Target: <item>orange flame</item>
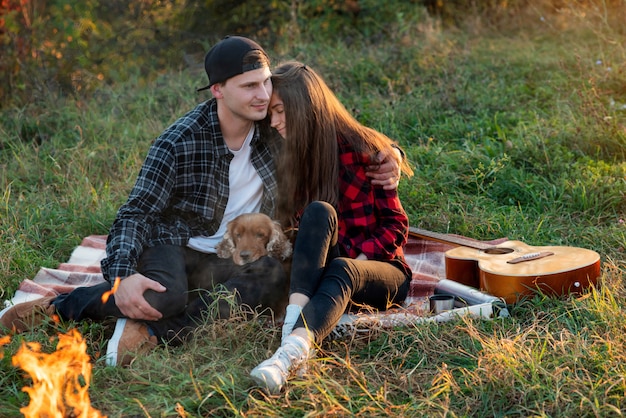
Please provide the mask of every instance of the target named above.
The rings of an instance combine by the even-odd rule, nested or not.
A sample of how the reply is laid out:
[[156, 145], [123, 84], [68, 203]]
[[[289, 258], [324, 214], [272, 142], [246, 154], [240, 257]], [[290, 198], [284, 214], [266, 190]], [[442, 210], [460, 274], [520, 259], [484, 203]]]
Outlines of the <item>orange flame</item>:
[[2, 348], [2, 346], [6, 345], [6, 344], [10, 343], [11, 339], [11, 337], [7, 335], [8, 336], [4, 336], [0, 337], [0, 360], [4, 358], [4, 352]]
[[96, 418], [105, 417], [97, 410], [92, 408], [89, 398], [88, 389], [91, 378], [91, 367], [90, 359], [86, 352], [86, 343], [77, 330], [71, 330], [66, 334], [60, 334], [56, 351], [50, 354], [41, 353], [41, 344], [34, 342], [24, 342], [12, 359], [12, 364], [28, 372], [33, 381], [33, 387], [25, 387], [21, 390], [29, 394], [31, 401], [29, 405], [20, 409], [26, 418], [39, 417], [61, 418], [66, 417]]
[[110, 296], [114, 294], [117, 290], [119, 286], [121, 279], [118, 277], [116, 277], [112, 289], [109, 291], [104, 292], [101, 298], [103, 304], [105, 304], [108, 300]]

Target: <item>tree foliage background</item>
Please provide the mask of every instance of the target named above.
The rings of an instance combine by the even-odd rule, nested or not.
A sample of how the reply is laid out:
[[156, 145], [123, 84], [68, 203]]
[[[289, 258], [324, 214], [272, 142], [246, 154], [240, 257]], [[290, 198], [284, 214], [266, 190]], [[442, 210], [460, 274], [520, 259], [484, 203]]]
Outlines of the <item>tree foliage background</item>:
[[[366, 39], [373, 44], [389, 32], [382, 24], [404, 14], [428, 12], [439, 17], [442, 23], [471, 29], [471, 23], [463, 20], [469, 11], [478, 12], [486, 19], [482, 24], [506, 27], [524, 16], [525, 11], [543, 9], [547, 12], [557, 10], [568, 3], [577, 3], [581, 7], [597, 7], [597, 1], [538, 0], [397, 0], [383, 2], [375, 0], [270, 0], [263, 1], [241, 0], [80, 0], [0, 0], [0, 108], [30, 102], [51, 91], [66, 94], [88, 94], [102, 84], [133, 80], [139, 83], [148, 82], [160, 73], [183, 66], [202, 65], [202, 56], [215, 41], [227, 34], [242, 34], [253, 37], [269, 49], [286, 48], [300, 37], [325, 39]], [[599, 1], [604, 7], [623, 7], [622, 0]]]

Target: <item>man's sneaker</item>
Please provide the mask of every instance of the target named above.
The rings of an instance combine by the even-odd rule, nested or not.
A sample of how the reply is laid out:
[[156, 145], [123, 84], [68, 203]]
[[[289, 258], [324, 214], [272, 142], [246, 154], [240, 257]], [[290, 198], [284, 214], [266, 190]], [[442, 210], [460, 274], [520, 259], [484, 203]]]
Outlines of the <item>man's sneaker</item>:
[[34, 328], [42, 323], [46, 320], [58, 318], [55, 313], [55, 308], [52, 302], [57, 296], [49, 296], [18, 304], [6, 310], [4, 314], [0, 317], [0, 329], [5, 328], [10, 331], [20, 333]]
[[148, 326], [144, 323], [125, 318], [121, 318], [117, 320], [114, 333], [107, 346], [106, 364], [110, 366], [128, 366], [135, 359], [137, 355], [146, 353], [154, 349], [158, 345], [156, 336], [150, 334]]
[[251, 371], [250, 375], [255, 382], [260, 386], [264, 388], [271, 394], [278, 394], [289, 377], [291, 371], [297, 370], [299, 366], [308, 360], [310, 352], [310, 344], [302, 337], [291, 335], [284, 340], [273, 356], [261, 363]]

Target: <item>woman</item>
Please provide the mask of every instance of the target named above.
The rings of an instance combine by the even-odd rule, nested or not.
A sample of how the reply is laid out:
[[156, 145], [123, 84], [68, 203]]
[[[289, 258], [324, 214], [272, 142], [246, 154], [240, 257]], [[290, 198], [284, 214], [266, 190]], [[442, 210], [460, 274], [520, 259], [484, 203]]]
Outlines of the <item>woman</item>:
[[[408, 218], [395, 191], [372, 185], [365, 173], [380, 151], [392, 152], [393, 142], [385, 135], [362, 125], [352, 117], [320, 77], [309, 67], [297, 62], [290, 62], [277, 67], [272, 75], [273, 91], [269, 111], [271, 126], [284, 138], [283, 153], [277, 167], [280, 191], [278, 215], [284, 226], [298, 227], [292, 262], [290, 294], [283, 330], [282, 344], [273, 356], [252, 370], [251, 377], [271, 393], [279, 392], [292, 371], [308, 359], [313, 343], [319, 344], [334, 328], [350, 304], [363, 304], [382, 310], [403, 301], [408, 293], [411, 273], [402, 253], [408, 232]], [[406, 161], [400, 166], [405, 174], [413, 175]]]

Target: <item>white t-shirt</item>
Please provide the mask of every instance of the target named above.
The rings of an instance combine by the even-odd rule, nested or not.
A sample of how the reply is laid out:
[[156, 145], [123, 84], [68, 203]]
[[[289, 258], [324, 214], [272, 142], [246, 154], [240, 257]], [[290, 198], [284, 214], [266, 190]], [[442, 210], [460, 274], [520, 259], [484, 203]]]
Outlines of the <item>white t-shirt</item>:
[[222, 240], [225, 233], [227, 223], [239, 215], [245, 213], [255, 213], [260, 211], [263, 191], [263, 184], [261, 178], [250, 161], [251, 149], [250, 143], [254, 132], [254, 125], [246, 137], [242, 147], [238, 150], [230, 150], [234, 156], [230, 164], [229, 173], [229, 196], [222, 221], [218, 229], [214, 235], [210, 236], [200, 236], [192, 237], [188, 243], [189, 247], [198, 251], [209, 253], [216, 253], [215, 247]]

